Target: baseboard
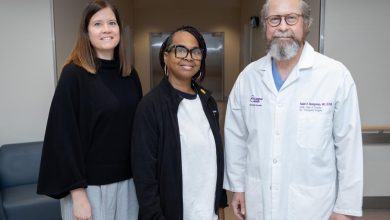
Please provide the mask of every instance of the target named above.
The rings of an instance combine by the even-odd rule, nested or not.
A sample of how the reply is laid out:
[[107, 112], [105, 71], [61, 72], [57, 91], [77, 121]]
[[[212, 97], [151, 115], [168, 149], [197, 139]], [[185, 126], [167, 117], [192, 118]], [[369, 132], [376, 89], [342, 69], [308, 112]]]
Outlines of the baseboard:
[[390, 196], [376, 196], [374, 197], [363, 197], [363, 209], [390, 209]]

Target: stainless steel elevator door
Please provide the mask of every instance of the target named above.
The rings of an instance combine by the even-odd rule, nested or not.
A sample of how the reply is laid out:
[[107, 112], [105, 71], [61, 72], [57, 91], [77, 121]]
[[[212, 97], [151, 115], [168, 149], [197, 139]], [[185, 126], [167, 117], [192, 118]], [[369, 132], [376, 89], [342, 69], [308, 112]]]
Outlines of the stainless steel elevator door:
[[[206, 67], [206, 75], [204, 81], [200, 84], [204, 87], [212, 92], [212, 96], [217, 100], [223, 100], [224, 94], [223, 95], [224, 81], [224, 32], [204, 32], [202, 34], [205, 40], [207, 48]], [[159, 58], [159, 51], [163, 41], [169, 36], [169, 33], [150, 33], [150, 56], [151, 84], [151, 89], [158, 84], [162, 78], [164, 74], [163, 70], [160, 65]]]

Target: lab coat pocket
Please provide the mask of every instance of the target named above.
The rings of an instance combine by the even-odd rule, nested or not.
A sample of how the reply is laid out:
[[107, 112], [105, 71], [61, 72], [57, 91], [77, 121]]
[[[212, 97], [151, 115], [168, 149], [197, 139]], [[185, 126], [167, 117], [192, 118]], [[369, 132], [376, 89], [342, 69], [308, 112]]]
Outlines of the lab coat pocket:
[[300, 112], [299, 115], [297, 129], [297, 142], [299, 146], [303, 148], [314, 149], [320, 149], [325, 145], [327, 140], [331, 134], [331, 115], [325, 114], [318, 114], [310, 112]]
[[330, 216], [332, 212], [335, 201], [335, 189], [334, 184], [328, 184], [324, 185], [316, 186], [292, 185], [289, 187], [288, 198], [288, 220], [329, 220]]
[[246, 219], [251, 220], [260, 220], [264, 218], [262, 218], [263, 212], [263, 192], [262, 194], [263, 187], [261, 181], [261, 180], [251, 177], [247, 177], [246, 184], [245, 196], [246, 212]]

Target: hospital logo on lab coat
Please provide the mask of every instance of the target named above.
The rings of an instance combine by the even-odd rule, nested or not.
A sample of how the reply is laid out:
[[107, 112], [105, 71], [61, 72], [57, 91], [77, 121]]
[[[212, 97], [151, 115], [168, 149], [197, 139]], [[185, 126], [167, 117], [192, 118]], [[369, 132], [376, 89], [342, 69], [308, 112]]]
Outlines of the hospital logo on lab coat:
[[251, 95], [250, 102], [250, 104], [248, 105], [253, 106], [262, 106], [263, 102], [263, 98], [259, 97], [254, 96], [256, 95]]

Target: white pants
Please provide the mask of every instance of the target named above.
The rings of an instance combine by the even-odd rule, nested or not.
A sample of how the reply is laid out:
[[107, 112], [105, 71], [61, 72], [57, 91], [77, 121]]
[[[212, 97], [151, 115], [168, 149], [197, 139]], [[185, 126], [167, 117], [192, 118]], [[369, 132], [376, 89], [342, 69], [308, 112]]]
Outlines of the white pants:
[[[86, 192], [91, 206], [92, 212], [92, 220], [138, 220], [138, 203], [136, 198], [136, 194], [133, 179], [127, 180], [110, 184], [98, 186], [93, 185], [86, 188]], [[61, 214], [63, 220], [73, 220], [73, 215], [72, 200], [70, 195], [69, 195], [60, 200], [61, 206]]]

